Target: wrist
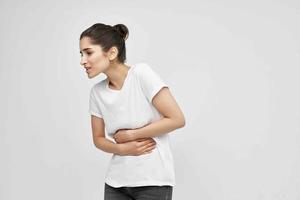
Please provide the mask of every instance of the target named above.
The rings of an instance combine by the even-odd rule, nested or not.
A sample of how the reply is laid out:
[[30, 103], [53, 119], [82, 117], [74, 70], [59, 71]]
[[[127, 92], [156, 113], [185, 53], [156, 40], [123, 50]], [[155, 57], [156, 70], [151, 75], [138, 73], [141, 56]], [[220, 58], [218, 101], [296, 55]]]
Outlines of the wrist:
[[137, 136], [137, 129], [131, 129], [130, 132], [131, 130], [130, 136], [131, 134], [131, 141], [133, 141], [139, 139]]
[[121, 143], [117, 143], [116, 146], [117, 144], [117, 154], [119, 155], [123, 155], [124, 147], [125, 146]]

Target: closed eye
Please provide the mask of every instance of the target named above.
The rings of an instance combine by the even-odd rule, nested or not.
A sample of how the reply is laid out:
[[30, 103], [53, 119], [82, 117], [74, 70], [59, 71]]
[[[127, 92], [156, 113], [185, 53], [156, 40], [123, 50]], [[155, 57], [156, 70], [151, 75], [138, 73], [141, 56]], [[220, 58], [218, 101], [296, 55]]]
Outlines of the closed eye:
[[[91, 52], [87, 52], [87, 55], [91, 55], [92, 53]], [[84, 56], [82, 55], [84, 54], [80, 53], [81, 56]]]

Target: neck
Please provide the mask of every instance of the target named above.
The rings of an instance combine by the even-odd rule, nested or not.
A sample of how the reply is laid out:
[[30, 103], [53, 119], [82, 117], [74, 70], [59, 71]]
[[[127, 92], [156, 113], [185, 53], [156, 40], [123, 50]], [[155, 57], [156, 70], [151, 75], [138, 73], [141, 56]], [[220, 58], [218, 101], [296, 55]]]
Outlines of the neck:
[[111, 63], [109, 67], [104, 73], [106, 74], [109, 81], [109, 85], [114, 88], [118, 89], [122, 88], [122, 86], [127, 76], [128, 71], [130, 67], [130, 66], [120, 63]]

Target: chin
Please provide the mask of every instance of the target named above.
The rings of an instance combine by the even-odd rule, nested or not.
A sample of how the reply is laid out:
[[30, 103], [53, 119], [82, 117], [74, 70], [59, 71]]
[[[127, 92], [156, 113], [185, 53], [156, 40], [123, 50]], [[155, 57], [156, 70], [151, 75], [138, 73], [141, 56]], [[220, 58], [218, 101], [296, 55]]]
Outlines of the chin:
[[89, 75], [88, 73], [88, 78], [91, 79], [97, 76], [99, 74], [91, 73]]

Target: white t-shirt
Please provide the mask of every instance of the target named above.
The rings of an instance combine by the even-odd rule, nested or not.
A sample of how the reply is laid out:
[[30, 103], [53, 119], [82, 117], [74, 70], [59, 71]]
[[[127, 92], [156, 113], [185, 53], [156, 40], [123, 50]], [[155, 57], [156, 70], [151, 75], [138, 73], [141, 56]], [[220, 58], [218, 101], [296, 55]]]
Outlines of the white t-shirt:
[[[133, 129], [142, 127], [148, 124], [161, 119], [162, 115], [158, 111], [152, 104], [152, 98], [164, 87], [169, 87], [154, 70], [146, 63], [139, 63], [130, 67], [121, 90], [116, 90], [109, 88], [107, 78], [97, 83], [90, 90], [89, 113], [100, 118], [104, 118], [106, 138], [116, 143], [112, 136], [119, 129]], [[175, 176], [173, 162], [173, 158], [169, 141], [169, 134], [167, 133], [152, 138], [156, 141], [156, 146], [151, 153], [138, 156], [122, 156], [115, 154], [112, 155], [106, 174], [105, 182], [114, 187], [120, 187], [125, 186], [129, 187], [140, 186], [159, 185], [157, 186], [168, 185], [175, 186]]]

